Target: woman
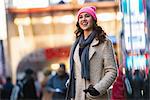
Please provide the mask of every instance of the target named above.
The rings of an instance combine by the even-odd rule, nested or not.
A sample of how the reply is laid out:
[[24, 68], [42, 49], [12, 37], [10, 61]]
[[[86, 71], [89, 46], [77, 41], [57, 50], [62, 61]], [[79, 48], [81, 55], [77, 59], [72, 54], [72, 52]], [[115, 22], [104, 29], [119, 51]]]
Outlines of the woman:
[[106, 34], [102, 29], [101, 27], [97, 25], [96, 9], [93, 5], [89, 7], [84, 7], [79, 10], [77, 16], [77, 22], [76, 27], [77, 25], [77, 29], [75, 32], [76, 36], [76, 40], [73, 46], [72, 47], [70, 54], [70, 75], [71, 73], [70, 78], [68, 86], [68, 92], [66, 100], [72, 98], [76, 100], [100, 100], [108, 98], [107, 91], [114, 81], [117, 75], [117, 68], [112, 45], [111, 40], [107, 39]]

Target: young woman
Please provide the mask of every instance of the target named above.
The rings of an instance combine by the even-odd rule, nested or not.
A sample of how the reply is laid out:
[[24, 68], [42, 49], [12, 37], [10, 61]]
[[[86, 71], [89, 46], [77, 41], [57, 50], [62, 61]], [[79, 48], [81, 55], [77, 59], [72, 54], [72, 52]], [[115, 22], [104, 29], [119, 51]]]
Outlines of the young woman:
[[110, 40], [106, 37], [106, 33], [103, 31], [101, 27], [97, 25], [96, 9], [93, 5], [89, 7], [84, 7], [79, 10], [77, 16], [77, 22], [76, 27], [77, 25], [77, 29], [75, 32], [76, 36], [76, 40], [72, 47], [70, 54], [70, 78], [68, 86], [68, 90], [67, 99], [74, 98], [72, 99], [79, 100], [100, 100], [104, 99], [105, 100], [108, 98], [107, 91], [114, 81], [117, 75], [117, 68], [112, 44]]

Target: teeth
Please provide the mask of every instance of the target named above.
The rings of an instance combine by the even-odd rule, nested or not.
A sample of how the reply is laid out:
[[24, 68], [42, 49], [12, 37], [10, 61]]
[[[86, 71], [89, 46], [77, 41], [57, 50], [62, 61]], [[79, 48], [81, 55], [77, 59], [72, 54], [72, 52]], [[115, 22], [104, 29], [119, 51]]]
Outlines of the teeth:
[[86, 24], [89, 22], [84, 21], [81, 23]]
[[87, 22], [83, 22], [83, 24], [87, 24]]
[[83, 25], [87, 25], [89, 23], [83, 23]]

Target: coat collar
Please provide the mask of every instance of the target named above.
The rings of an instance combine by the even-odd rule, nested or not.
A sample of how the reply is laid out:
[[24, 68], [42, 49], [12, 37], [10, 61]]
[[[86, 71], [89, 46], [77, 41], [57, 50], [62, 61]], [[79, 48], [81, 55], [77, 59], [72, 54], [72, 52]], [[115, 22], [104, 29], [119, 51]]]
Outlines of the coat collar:
[[[98, 43], [98, 40], [94, 39], [91, 44], [89, 48], [89, 60], [91, 60], [91, 59], [96, 52], [96, 48], [92, 46], [95, 45]], [[78, 44], [74, 53], [74, 60], [77, 65], [78, 63], [80, 67], [81, 64], [79, 54], [79, 44]]]
[[92, 47], [98, 43], [98, 40], [94, 39], [91, 44], [89, 48], [89, 60], [90, 60], [96, 51], [96, 48], [94, 47]]

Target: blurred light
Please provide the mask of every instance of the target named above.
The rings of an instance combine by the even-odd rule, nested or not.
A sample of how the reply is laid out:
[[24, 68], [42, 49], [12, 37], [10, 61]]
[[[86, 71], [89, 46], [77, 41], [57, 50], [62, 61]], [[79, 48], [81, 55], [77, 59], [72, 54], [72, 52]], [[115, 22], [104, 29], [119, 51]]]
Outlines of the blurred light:
[[68, 24], [73, 23], [74, 19], [74, 16], [72, 15], [66, 15], [61, 18], [61, 22], [64, 23]]
[[97, 19], [100, 21], [109, 21], [117, 19], [116, 18], [116, 14], [114, 13], [100, 13], [98, 14], [97, 15]]
[[123, 13], [121, 12], [117, 12], [117, 17], [116, 15], [117, 20], [122, 20], [123, 16]]
[[67, 40], [72, 39], [73, 34], [72, 36], [72, 34], [67, 34], [64, 36], [65, 40], [69, 41]]
[[133, 56], [128, 56], [126, 59], [127, 67], [129, 70], [133, 68], [134, 69], [140, 69], [144, 70], [146, 67], [146, 60], [145, 55], [137, 55]]
[[64, 39], [65, 42], [69, 44], [72, 44], [73, 42], [73, 37], [75, 37], [71, 34], [66, 34], [63, 39]]
[[46, 17], [39, 18], [33, 17], [32, 20], [32, 24], [43, 24], [41, 23], [46, 24], [50, 24], [52, 21], [52, 17], [50, 16], [44, 16]]
[[45, 24], [48, 24], [52, 22], [52, 17], [50, 16], [46, 16], [42, 18], [42, 22]]
[[[7, 37], [7, 31], [6, 18], [6, 13], [4, 0], [1, 0], [0, 7], [0, 40], [6, 39]], [[0, 73], [1, 75], [1, 71]]]
[[18, 25], [19, 37], [21, 41], [24, 41], [25, 39], [23, 28], [23, 26], [22, 25]]
[[122, 71], [124, 75], [125, 73], [125, 68], [123, 66]]
[[74, 16], [72, 15], [65, 15], [63, 16], [59, 17], [61, 16], [57, 17], [54, 17], [54, 21], [53, 19], [54, 23], [61, 23], [70, 24], [74, 22]]
[[150, 58], [149, 57], [149, 54], [147, 52], [145, 55], [146, 59]]
[[13, 0], [13, 6], [17, 8], [33, 8], [44, 7], [48, 7], [49, 5], [49, 0]]
[[56, 71], [59, 67], [59, 64], [51, 64], [51, 69]]
[[78, 4], [84, 4], [85, 0], [77, 0]]
[[17, 25], [30, 25], [31, 23], [31, 21], [29, 17], [24, 17], [26, 18], [15, 18], [14, 23]]
[[62, 0], [49, 0], [51, 4], [56, 4], [60, 2]]
[[65, 2], [71, 2], [73, 0], [62, 0]]

